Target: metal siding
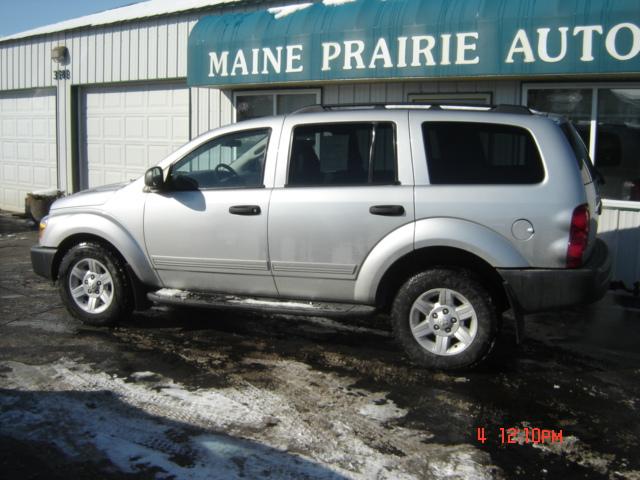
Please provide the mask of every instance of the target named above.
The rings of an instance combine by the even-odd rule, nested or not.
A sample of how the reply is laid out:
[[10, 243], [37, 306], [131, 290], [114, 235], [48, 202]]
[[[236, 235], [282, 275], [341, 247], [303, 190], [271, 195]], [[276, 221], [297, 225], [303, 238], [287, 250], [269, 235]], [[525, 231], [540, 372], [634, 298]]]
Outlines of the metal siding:
[[177, 42], [177, 77], [186, 77], [187, 73], [187, 51], [189, 30], [189, 23], [188, 19], [183, 19], [178, 23]]
[[19, 70], [18, 58], [19, 46], [14, 47], [16, 48], [11, 49], [11, 63], [9, 75], [10, 75], [10, 82], [9, 89], [15, 89], [19, 88], [18, 82], [17, 77], [18, 79], [18, 68]]
[[173, 78], [177, 77], [177, 62], [178, 54], [177, 50], [178, 46], [178, 29], [176, 20], [173, 20], [169, 22], [167, 30], [167, 72], [166, 74], [168, 78]]
[[80, 83], [86, 84], [88, 81], [88, 71], [89, 63], [88, 56], [89, 58], [88, 50], [89, 52], [88, 39], [87, 35], [82, 35], [79, 37], [80, 43], [80, 58], [78, 67], [76, 67], [80, 69]]
[[140, 80], [144, 80], [148, 79], [148, 60], [150, 53], [148, 47], [148, 38], [149, 30], [147, 26], [141, 26], [138, 31], [139, 39], [138, 37], [139, 47], [138, 77]]
[[113, 31], [105, 31], [103, 35], [104, 41], [104, 46], [103, 69], [104, 69], [103, 76], [103, 82], [111, 82], [113, 79]]
[[381, 83], [376, 83], [371, 85], [370, 92], [370, 102], [374, 103], [378, 103], [386, 101], [386, 88], [385, 84]]
[[329, 104], [335, 104], [339, 103], [339, 88], [336, 84], [332, 84], [324, 87], [323, 92], [324, 103]]
[[66, 46], [66, 42], [55, 42], [55, 44], [53, 40], [50, 40], [45, 43], [45, 86], [54, 86], [53, 73], [53, 67], [54, 63], [50, 56], [51, 49], [55, 46], [61, 44]]
[[166, 78], [167, 74], [167, 37], [168, 35], [167, 30], [167, 26], [166, 22], [161, 22], [158, 24], [157, 45], [157, 78]]
[[139, 28], [131, 28], [129, 31], [129, 75], [128, 80], [138, 80], [139, 78]]
[[640, 244], [640, 210], [611, 207], [605, 207], [600, 218], [598, 232], [600, 237], [608, 244], [612, 257], [614, 273], [613, 279], [623, 281], [627, 287], [631, 287], [634, 283], [640, 280], [640, 252], [638, 248]]
[[95, 76], [94, 81], [100, 83], [104, 82], [105, 50], [105, 34], [104, 30], [95, 33]]
[[42, 87], [45, 85], [45, 77], [44, 73], [45, 73], [46, 66], [45, 66], [48, 60], [47, 56], [45, 55], [47, 51], [45, 47], [45, 42], [40, 42], [37, 44], [38, 54], [38, 67], [37, 86]]
[[94, 32], [87, 37], [87, 50], [86, 54], [87, 62], [87, 68], [86, 83], [96, 83], [96, 72], [97, 68], [96, 65], [97, 61], [96, 42], [97, 44], [96, 37], [100, 32]]
[[120, 61], [121, 81], [126, 81], [130, 80], [130, 64], [131, 48], [130, 39], [131, 29], [124, 26], [120, 28], [121, 40], [121, 54]]
[[209, 107], [209, 125], [211, 129], [219, 127], [221, 124], [221, 115], [220, 111], [221, 99], [221, 91], [218, 89], [210, 89]]
[[71, 71], [71, 79], [74, 84], [80, 83], [80, 67], [81, 69], [80, 61], [81, 57], [80, 52], [80, 38], [76, 35], [71, 35], [68, 37], [69, 45], [70, 62], [69, 67]]
[[156, 78], [158, 70], [158, 40], [159, 30], [157, 22], [153, 22], [153, 23], [149, 25], [148, 51], [147, 55], [148, 67], [148, 78]]
[[120, 81], [122, 77], [121, 71], [121, 67], [122, 33], [119, 29], [114, 29], [112, 33], [112, 57], [111, 66], [112, 70], [111, 81], [114, 82]]
[[197, 126], [197, 135], [204, 133], [209, 130], [209, 114], [207, 110], [209, 103], [209, 98], [210, 94], [209, 89], [205, 88], [201, 88], [198, 92], [197, 105], [198, 103]]
[[7, 88], [7, 51], [8, 51], [6, 47], [0, 47], [0, 88], [3, 90]]
[[229, 90], [220, 90], [220, 126], [229, 125], [233, 120], [233, 92]]

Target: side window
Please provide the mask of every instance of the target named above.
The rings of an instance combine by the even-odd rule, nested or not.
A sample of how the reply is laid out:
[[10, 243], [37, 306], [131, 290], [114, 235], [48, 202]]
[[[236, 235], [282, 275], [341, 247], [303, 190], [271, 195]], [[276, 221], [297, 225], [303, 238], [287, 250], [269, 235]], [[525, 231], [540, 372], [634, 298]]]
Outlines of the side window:
[[396, 158], [395, 131], [392, 123], [385, 122], [381, 123], [365, 122], [300, 126], [294, 128], [289, 167], [288, 186], [394, 184], [396, 180]]
[[544, 170], [538, 149], [529, 132], [522, 128], [507, 125], [464, 122], [425, 122], [422, 126], [430, 180], [430, 184], [533, 184], [541, 182], [544, 178]]
[[171, 184], [174, 189], [181, 190], [234, 187], [257, 187], [262, 186], [264, 165], [270, 132], [269, 128], [234, 133], [215, 138], [191, 152], [173, 166], [171, 173]]

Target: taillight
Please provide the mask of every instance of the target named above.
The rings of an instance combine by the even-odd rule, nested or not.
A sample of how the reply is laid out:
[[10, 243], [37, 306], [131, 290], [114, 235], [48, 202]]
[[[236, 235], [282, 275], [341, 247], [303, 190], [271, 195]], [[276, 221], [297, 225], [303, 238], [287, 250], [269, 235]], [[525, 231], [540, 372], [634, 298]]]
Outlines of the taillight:
[[567, 253], [567, 268], [577, 268], [581, 266], [583, 262], [583, 256], [588, 244], [589, 232], [589, 224], [590, 216], [587, 204], [576, 207], [572, 215], [569, 239], [569, 243]]

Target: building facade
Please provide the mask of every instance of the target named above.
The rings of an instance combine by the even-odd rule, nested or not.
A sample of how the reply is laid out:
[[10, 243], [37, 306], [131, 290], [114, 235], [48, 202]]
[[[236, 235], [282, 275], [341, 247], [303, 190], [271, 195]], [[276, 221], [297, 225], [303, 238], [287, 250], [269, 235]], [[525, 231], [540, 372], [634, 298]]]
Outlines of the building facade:
[[286, 5], [261, 1], [187, 0], [167, 10], [166, 2], [150, 1], [52, 25], [0, 39], [0, 209], [22, 212], [27, 192], [54, 189], [69, 192], [135, 178], [187, 140], [214, 128], [247, 118], [291, 111], [309, 104], [402, 103], [406, 102], [519, 104], [568, 116], [577, 126], [597, 167], [604, 175], [601, 233], [614, 251], [616, 278], [630, 286], [640, 278], [640, 89], [640, 8], [635, 1], [555, 0], [435, 0], [428, 2], [412, 0], [334, 0]]

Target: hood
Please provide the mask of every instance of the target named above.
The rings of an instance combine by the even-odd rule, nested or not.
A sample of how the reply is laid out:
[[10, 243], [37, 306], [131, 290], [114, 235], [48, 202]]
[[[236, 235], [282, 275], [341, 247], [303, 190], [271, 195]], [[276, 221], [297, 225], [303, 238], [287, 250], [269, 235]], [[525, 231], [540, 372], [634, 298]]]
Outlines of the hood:
[[94, 206], [102, 205], [115, 194], [114, 193], [130, 183], [131, 182], [123, 182], [119, 183], [101, 186], [92, 189], [84, 190], [69, 196], [61, 198], [55, 201], [51, 207], [51, 211], [66, 208]]

